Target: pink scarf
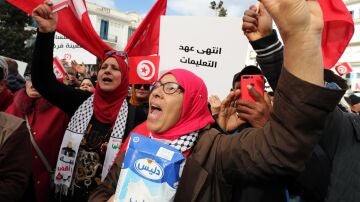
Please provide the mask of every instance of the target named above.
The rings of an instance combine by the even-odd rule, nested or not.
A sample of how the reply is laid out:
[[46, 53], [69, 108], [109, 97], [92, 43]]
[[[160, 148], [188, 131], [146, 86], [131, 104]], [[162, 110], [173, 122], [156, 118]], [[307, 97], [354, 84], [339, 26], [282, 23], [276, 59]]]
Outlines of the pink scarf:
[[[149, 137], [151, 132], [152, 137], [159, 139], [174, 140], [186, 134], [188, 134], [201, 129], [205, 127], [209, 124], [214, 123], [214, 120], [209, 110], [207, 100], [207, 89], [205, 84], [202, 79], [191, 72], [183, 69], [174, 69], [165, 73], [159, 80], [164, 76], [168, 74], [172, 74], [176, 79], [178, 83], [184, 90], [182, 109], [181, 116], [178, 122], [172, 127], [166, 131], [160, 134], [156, 134], [148, 130], [146, 126], [146, 121], [134, 128], [132, 132], [135, 132]], [[120, 153], [124, 152], [127, 148], [128, 138], [122, 148]], [[186, 157], [189, 152], [188, 150], [184, 154]]]
[[170, 74], [174, 76], [181, 87], [183, 87], [184, 91], [181, 116], [179, 121], [170, 129], [160, 134], [151, 134], [156, 138], [162, 139], [173, 140], [185, 134], [187, 134], [203, 128], [209, 124], [213, 123], [214, 121], [213, 117], [212, 117], [208, 107], [208, 98], [207, 89], [205, 84], [202, 79], [193, 73], [187, 70], [183, 69], [174, 69], [164, 73], [159, 80], [165, 76], [165, 75]]

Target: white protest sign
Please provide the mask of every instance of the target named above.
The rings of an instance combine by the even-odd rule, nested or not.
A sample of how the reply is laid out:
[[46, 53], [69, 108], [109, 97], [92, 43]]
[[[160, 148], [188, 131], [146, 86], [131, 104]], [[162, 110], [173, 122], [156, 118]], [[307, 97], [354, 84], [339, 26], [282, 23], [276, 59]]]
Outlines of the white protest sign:
[[208, 90], [208, 95], [218, 95], [222, 100], [228, 94], [232, 86], [233, 75], [241, 70], [244, 66], [249, 44], [241, 29], [242, 23], [241, 18], [215, 17], [171, 16], [162, 16], [160, 30], [160, 42], [159, 46], [160, 62], [159, 73], [175, 68], [184, 68], [194, 73], [203, 79], [207, 86]]
[[96, 64], [96, 56], [95, 56], [86, 50], [82, 48], [74, 42], [69, 39], [61, 34], [57, 32], [56, 31], [55, 38], [54, 53], [54, 57], [56, 56], [60, 59], [66, 59], [69, 63], [72, 59], [80, 63], [84, 62], [86, 64]]

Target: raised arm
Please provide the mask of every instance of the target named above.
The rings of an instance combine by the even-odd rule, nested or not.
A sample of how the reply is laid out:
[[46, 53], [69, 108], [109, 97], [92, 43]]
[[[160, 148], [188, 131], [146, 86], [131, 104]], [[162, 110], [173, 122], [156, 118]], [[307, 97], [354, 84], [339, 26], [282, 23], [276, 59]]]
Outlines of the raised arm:
[[57, 81], [56, 77], [53, 73], [53, 57], [54, 37], [57, 21], [57, 14], [51, 12], [51, 4], [47, 1], [33, 9], [33, 16], [39, 27], [34, 49], [31, 74], [34, 87], [38, 90], [40, 94], [50, 102], [69, 114], [72, 115], [83, 101], [92, 94], [89, 92], [78, 90], [67, 86]]
[[320, 6], [316, 1], [294, 0], [280, 0], [276, 1], [270, 0], [261, 0], [267, 10], [273, 18], [279, 29], [282, 38], [284, 42], [284, 68], [290, 73], [302, 80], [320, 86], [324, 86], [323, 65], [321, 46], [321, 39], [323, 24], [322, 14]]
[[277, 32], [272, 29], [272, 18], [263, 5], [260, 2], [258, 8], [254, 5], [252, 6], [244, 12], [242, 28], [244, 35], [248, 38], [249, 42], [256, 53], [257, 53], [256, 60], [268, 82], [273, 90], [275, 90], [279, 79], [283, 63], [283, 45], [279, 40], [277, 36]]
[[281, 175], [292, 174], [303, 169], [305, 161], [309, 158], [314, 147], [323, 131], [327, 115], [334, 110], [344, 91], [332, 90], [324, 88], [321, 46], [322, 16], [320, 8], [316, 1], [294, 0], [262, 0], [264, 5], [277, 24], [284, 42], [284, 65], [275, 94], [274, 108], [269, 122], [261, 129], [245, 129], [240, 135], [230, 136], [223, 136], [219, 142], [218, 153], [219, 155], [217, 159], [221, 159], [219, 171], [223, 171], [226, 178], [232, 181], [236, 175], [245, 178], [271, 177]]

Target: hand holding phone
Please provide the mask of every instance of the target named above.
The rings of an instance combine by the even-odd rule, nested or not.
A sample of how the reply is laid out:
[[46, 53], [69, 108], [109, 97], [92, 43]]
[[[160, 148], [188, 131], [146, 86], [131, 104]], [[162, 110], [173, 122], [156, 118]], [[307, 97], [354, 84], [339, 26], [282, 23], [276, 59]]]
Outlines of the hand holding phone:
[[240, 79], [241, 91], [241, 100], [245, 100], [253, 102], [255, 102], [255, 100], [250, 93], [248, 87], [246, 86], [251, 85], [262, 97], [264, 94], [264, 77], [261, 75], [242, 75]]

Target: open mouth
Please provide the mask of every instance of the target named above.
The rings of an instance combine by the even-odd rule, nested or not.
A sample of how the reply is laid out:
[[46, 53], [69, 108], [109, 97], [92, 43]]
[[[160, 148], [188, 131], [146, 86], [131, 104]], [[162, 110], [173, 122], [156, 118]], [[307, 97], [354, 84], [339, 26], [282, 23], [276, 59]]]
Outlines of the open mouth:
[[157, 111], [162, 111], [162, 110], [158, 105], [152, 104], [151, 104], [150, 108], [150, 112]]
[[112, 79], [111, 79], [107, 77], [106, 77], [101, 80], [105, 83], [109, 83], [112, 82]]
[[158, 120], [162, 114], [162, 110], [160, 106], [155, 104], [151, 104], [150, 107], [148, 116], [148, 120]]

